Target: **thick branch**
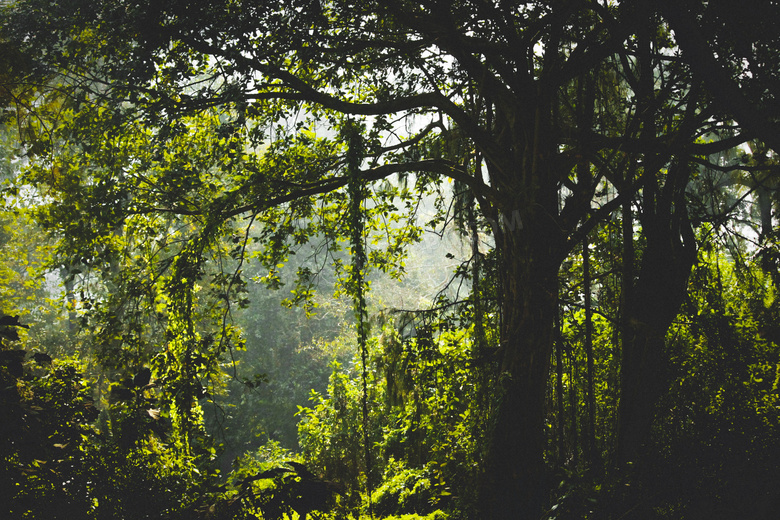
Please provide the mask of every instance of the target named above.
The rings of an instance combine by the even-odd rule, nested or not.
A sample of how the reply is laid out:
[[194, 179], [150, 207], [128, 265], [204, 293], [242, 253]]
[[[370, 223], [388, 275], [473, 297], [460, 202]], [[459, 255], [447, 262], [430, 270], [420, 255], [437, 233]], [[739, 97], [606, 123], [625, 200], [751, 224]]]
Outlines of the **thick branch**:
[[702, 32], [689, 10], [679, 5], [679, 1], [673, 2], [666, 0], [660, 3], [662, 13], [670, 23], [676, 38], [691, 68], [715, 98], [735, 119], [746, 130], [759, 138], [776, 151], [780, 152], [780, 125], [770, 120], [744, 96], [738, 84], [727, 70], [713, 55]]
[[[411, 162], [387, 164], [361, 171], [359, 174], [362, 180], [368, 182], [380, 180], [397, 173], [412, 172], [423, 172], [439, 174], [467, 184], [471, 188], [479, 195], [490, 201], [495, 202], [497, 198], [495, 191], [491, 188], [468, 174], [460, 165], [446, 161], [438, 160], [423, 160]], [[291, 202], [298, 199], [329, 193], [347, 185], [349, 181], [348, 177], [341, 176], [332, 178], [291, 191], [282, 195], [225, 210], [221, 213], [223, 218], [230, 218], [248, 212], [256, 213], [265, 209]], [[202, 209], [197, 210], [179, 207], [175, 208], [163, 208], [155, 207], [135, 211], [135, 213], [151, 213], [155, 212], [194, 216], [204, 214]], [[238, 193], [246, 189], [239, 188]]]

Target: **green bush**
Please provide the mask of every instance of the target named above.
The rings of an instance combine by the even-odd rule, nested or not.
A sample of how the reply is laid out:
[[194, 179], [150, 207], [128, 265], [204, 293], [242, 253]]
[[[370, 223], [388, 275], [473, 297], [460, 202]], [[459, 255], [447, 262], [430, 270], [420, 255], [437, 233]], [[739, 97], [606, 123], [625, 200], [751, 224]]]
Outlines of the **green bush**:
[[402, 462], [391, 460], [387, 466], [382, 485], [373, 492], [372, 499], [375, 513], [379, 515], [433, 514], [441, 497], [440, 475], [430, 464], [423, 468], [406, 468]]

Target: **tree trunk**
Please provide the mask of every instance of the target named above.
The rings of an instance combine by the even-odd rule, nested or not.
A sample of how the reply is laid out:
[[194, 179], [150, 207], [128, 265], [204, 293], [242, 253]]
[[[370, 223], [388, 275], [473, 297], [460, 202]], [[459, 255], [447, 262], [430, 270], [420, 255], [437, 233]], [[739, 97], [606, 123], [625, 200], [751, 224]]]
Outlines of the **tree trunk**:
[[[646, 241], [637, 282], [624, 276], [624, 289], [622, 333], [621, 394], [618, 410], [617, 440], [615, 461], [620, 469], [630, 462], [639, 462], [651, 436], [656, 403], [664, 390], [666, 382], [665, 336], [685, 297], [688, 277], [696, 257], [695, 238], [687, 215], [685, 193], [690, 173], [689, 165], [676, 159], [667, 151], [663, 153], [646, 153], [642, 159], [643, 166], [640, 221]], [[656, 94], [653, 50], [658, 24], [649, 3], [639, 3], [637, 18], [640, 22], [638, 34], [638, 116], [641, 121], [639, 141], [649, 143], [658, 136], [658, 122], [655, 117]], [[624, 247], [633, 255], [633, 221], [628, 205], [624, 211]], [[680, 133], [695, 130], [691, 125], [698, 98], [692, 95]], [[626, 263], [623, 274], [632, 275], [632, 265]], [[657, 174], [666, 164], [667, 174], [664, 180]], [[625, 258], [624, 262], [633, 262], [633, 258]]]
[[559, 305], [556, 305], [555, 326], [555, 332], [556, 382], [556, 396], [557, 418], [556, 424], [557, 440], [557, 462], [558, 466], [563, 466], [566, 457], [565, 428], [564, 386], [563, 385], [563, 348], [561, 335], [560, 314], [560, 310]]
[[628, 462], [639, 462], [651, 437], [655, 407], [666, 386], [665, 336], [684, 299], [687, 289], [687, 279], [695, 260], [695, 245], [691, 228], [685, 217], [677, 218], [673, 216], [662, 219], [649, 229], [645, 225], [647, 241], [637, 283], [628, 293], [625, 303], [626, 314], [621, 372], [621, 397], [619, 406], [616, 460], [618, 467], [624, 467]]
[[502, 199], [487, 208], [494, 222], [495, 247], [499, 260], [498, 272], [501, 310], [500, 343], [501, 369], [494, 384], [500, 399], [492, 420], [478, 500], [479, 518], [495, 520], [538, 520], [546, 503], [548, 486], [545, 471], [544, 454], [547, 443], [545, 432], [545, 406], [550, 364], [553, 350], [558, 292], [558, 272], [565, 255], [567, 234], [558, 221], [559, 213], [558, 185], [561, 173], [556, 162], [557, 147], [551, 127], [554, 102], [554, 94], [541, 88], [523, 107], [502, 106], [493, 113], [494, 130], [498, 146], [508, 153], [500, 164], [486, 161], [491, 184]]
[[479, 499], [480, 518], [501, 519], [537, 519], [543, 509], [547, 490], [543, 457], [546, 445], [544, 429], [545, 398], [554, 338], [557, 297], [557, 275], [561, 260], [554, 230], [525, 219], [523, 229], [507, 230], [497, 236], [497, 243], [503, 259], [502, 285], [503, 299], [501, 341], [503, 359], [500, 380], [503, 392], [494, 423]]
[[586, 235], [583, 240], [582, 248], [583, 270], [583, 284], [585, 315], [585, 345], [587, 368], [587, 440], [586, 444], [588, 465], [596, 471], [600, 463], [597, 456], [595, 429], [595, 401], [594, 378], [593, 335], [593, 324], [591, 274], [588, 236]]

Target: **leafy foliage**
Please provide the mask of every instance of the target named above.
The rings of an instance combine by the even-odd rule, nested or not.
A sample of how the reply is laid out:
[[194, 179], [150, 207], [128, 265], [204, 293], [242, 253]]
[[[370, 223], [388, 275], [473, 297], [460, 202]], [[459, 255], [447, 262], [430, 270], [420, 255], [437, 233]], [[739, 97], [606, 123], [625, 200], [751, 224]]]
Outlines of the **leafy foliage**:
[[14, 338], [13, 328], [19, 323], [4, 315], [2, 360], [3, 396], [2, 442], [3, 446], [2, 489], [9, 518], [28, 518], [45, 516], [51, 518], [146, 518], [150, 517], [183, 518], [194, 501], [193, 492], [208, 480], [195, 476], [193, 463], [162, 443], [167, 431], [157, 409], [150, 409], [141, 389], [148, 384], [149, 370], [142, 371], [125, 387], [119, 387], [114, 394], [119, 402], [101, 412], [93, 398], [94, 382], [84, 378], [74, 361], [62, 362], [42, 353], [33, 353], [27, 361], [26, 351], [9, 349], [5, 340]]
[[[21, 0], [0, 5], [0, 84], [3, 196], [0, 224], [0, 302], [3, 313], [0, 366], [8, 423], [3, 426], [4, 488], [14, 495], [14, 515], [87, 517], [204, 516], [230, 517], [387, 514], [503, 518], [659, 518], [713, 516], [715, 508], [758, 516], [770, 512], [778, 426], [777, 246], [777, 31], [771, 21], [778, 5], [736, 12], [728, 2], [657, 2], [295, 1], [114, 2]], [[428, 264], [453, 260], [447, 282], [415, 287], [410, 273], [428, 232], [457, 237], [455, 249], [429, 256]], [[281, 447], [301, 450], [304, 467]], [[265, 454], [264, 460], [241, 456], [244, 449]], [[232, 473], [218, 483], [215, 466]], [[298, 408], [300, 423], [284, 422]], [[299, 324], [319, 315], [319, 326]], [[312, 388], [310, 408], [300, 401]]]

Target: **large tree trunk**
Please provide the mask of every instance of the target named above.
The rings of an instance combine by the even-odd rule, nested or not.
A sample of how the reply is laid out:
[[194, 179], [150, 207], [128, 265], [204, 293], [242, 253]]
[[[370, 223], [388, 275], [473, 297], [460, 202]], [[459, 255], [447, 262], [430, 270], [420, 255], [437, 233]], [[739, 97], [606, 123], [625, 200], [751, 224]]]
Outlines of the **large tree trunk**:
[[[655, 405], [665, 389], [666, 379], [665, 336], [685, 297], [688, 277], [696, 255], [695, 239], [687, 214], [685, 193], [690, 173], [689, 165], [673, 158], [670, 152], [652, 153], [648, 152], [643, 155], [643, 166], [640, 220], [646, 243], [636, 285], [632, 278], [624, 277], [624, 289], [622, 332], [621, 393], [618, 411], [617, 440], [615, 461], [621, 468], [630, 462], [638, 462], [651, 436]], [[655, 110], [656, 100], [653, 50], [657, 24], [649, 3], [640, 3], [637, 17], [640, 22], [638, 34], [638, 117], [641, 121], [640, 142], [648, 142], [657, 138], [658, 132]], [[698, 96], [691, 92], [686, 116], [681, 124], [680, 135], [693, 134]], [[624, 209], [624, 240], [629, 241], [624, 250], [632, 255], [624, 262], [633, 262], [633, 220], [629, 206]], [[623, 275], [633, 275], [633, 267], [627, 264]], [[666, 167], [666, 178], [655, 173]]]
[[523, 229], [505, 230], [496, 237], [502, 260], [501, 282], [503, 294], [501, 345], [503, 355], [500, 388], [503, 392], [495, 419], [479, 499], [480, 519], [537, 519], [545, 505], [547, 486], [543, 456], [546, 445], [544, 426], [545, 398], [554, 338], [557, 297], [557, 274], [561, 262], [560, 233], [543, 224], [543, 212], [528, 212], [523, 221]]
[[494, 220], [495, 247], [499, 258], [498, 272], [501, 304], [500, 348], [501, 368], [494, 385], [500, 400], [492, 422], [478, 498], [479, 518], [494, 520], [538, 520], [546, 503], [548, 484], [545, 474], [544, 454], [547, 440], [544, 427], [546, 392], [553, 349], [558, 289], [558, 272], [567, 248], [566, 235], [559, 222], [558, 185], [561, 173], [556, 162], [557, 147], [552, 126], [553, 92], [541, 90], [523, 107], [497, 106], [492, 118], [499, 148], [507, 151], [499, 163], [487, 161], [491, 185], [502, 196], [501, 200], [482, 209]]
[[687, 289], [687, 280], [696, 257], [694, 237], [683, 208], [675, 215], [655, 216], [653, 225], [645, 221], [646, 243], [637, 284], [626, 294], [621, 375], [621, 395], [618, 413], [618, 423], [616, 461], [620, 468], [631, 462], [639, 462], [651, 437], [656, 404], [667, 387], [666, 371], [665, 340], [666, 334], [684, 299]]

